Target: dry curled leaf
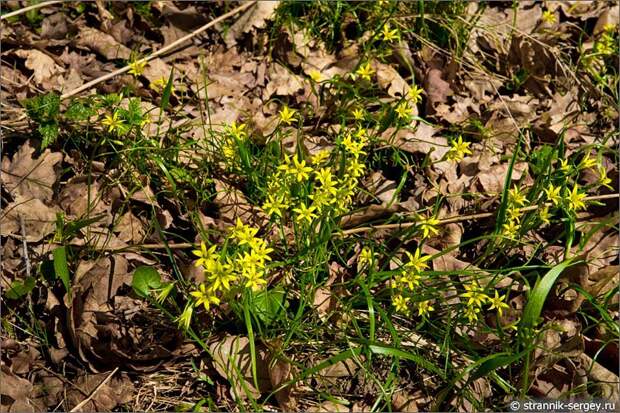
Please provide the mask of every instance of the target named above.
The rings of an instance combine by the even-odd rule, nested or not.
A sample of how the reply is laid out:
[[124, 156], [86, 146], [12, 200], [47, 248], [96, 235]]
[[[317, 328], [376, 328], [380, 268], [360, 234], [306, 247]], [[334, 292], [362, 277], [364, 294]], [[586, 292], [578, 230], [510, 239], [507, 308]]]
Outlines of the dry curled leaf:
[[35, 150], [30, 141], [22, 145], [10, 161], [6, 156], [2, 160], [2, 183], [9, 192], [15, 195], [21, 195], [24, 199], [29, 198], [35, 198], [45, 202], [51, 201], [53, 193], [53, 186], [57, 179], [57, 175], [56, 166], [63, 160], [63, 155], [58, 152], [52, 152], [47, 148], [39, 157], [33, 158]]

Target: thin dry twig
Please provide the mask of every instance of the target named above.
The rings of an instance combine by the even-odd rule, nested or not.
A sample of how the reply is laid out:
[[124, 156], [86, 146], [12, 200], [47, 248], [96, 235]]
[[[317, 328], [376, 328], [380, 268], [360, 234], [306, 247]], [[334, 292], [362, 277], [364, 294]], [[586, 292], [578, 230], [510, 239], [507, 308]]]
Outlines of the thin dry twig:
[[64, 2], [61, 0], [52, 0], [36, 4], [20, 9], [14, 11], [1, 16], [0, 15], [0, 20], [5, 20], [12, 17], [25, 13], [29, 11], [44, 7], [62, 3]]
[[[145, 58], [140, 60], [147, 62], [174, 49], [185, 42], [202, 33], [211, 27], [237, 14], [242, 11], [247, 9], [256, 3], [256, 1], [250, 1], [218, 17], [185, 36], [182, 37]], [[61, 95], [62, 100], [69, 98], [89, 89], [97, 84], [129, 71], [132, 67], [128, 65], [124, 67], [93, 80], [73, 90]]]
[[[340, 233], [343, 236], [356, 234], [379, 229], [384, 230], [408, 228], [417, 224], [419, 222], [401, 222], [403, 223], [376, 225], [362, 227], [345, 230]], [[439, 220], [438, 225], [443, 225], [460, 222], [480, 219], [492, 217], [496, 215], [497, 211], [465, 215], [457, 215]], [[619, 198], [620, 194], [608, 194], [604, 195], [600, 195], [585, 197], [583, 201], [596, 201], [610, 199]], [[527, 207], [521, 208], [521, 211], [526, 212], [534, 211], [543, 206], [551, 206], [551, 203], [545, 203], [538, 205], [534, 205]]]
[[77, 405], [72, 409], [71, 408], [70, 412], [75, 412], [79, 410], [94, 397], [97, 393], [112, 377], [119, 369], [119, 367], [117, 367], [98, 385], [88, 397]]

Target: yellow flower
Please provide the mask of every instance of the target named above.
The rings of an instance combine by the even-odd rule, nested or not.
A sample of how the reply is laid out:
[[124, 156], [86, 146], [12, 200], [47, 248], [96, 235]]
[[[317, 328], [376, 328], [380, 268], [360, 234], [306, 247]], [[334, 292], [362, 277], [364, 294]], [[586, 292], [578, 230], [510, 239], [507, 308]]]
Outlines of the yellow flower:
[[342, 143], [346, 151], [352, 154], [353, 156], [358, 157], [367, 153], [362, 150], [365, 144], [361, 141], [354, 141], [352, 135], [348, 134], [343, 138]]
[[545, 195], [546, 193], [547, 200], [551, 201], [554, 206], [558, 206], [561, 201], [560, 187], [556, 187], [551, 183], [550, 183], [548, 188], [544, 189]]
[[517, 236], [520, 226], [517, 222], [516, 222], [512, 220], [507, 223], [505, 223], [502, 227], [502, 233], [505, 237], [513, 239]]
[[355, 73], [363, 79], [368, 80], [366, 81], [371, 81], [374, 70], [371, 68], [370, 63], [367, 62], [359, 67]]
[[556, 22], [556, 18], [555, 14], [551, 11], [549, 10], [545, 10], [543, 13], [541, 18], [543, 22], [550, 24], [552, 24]]
[[250, 289], [255, 292], [263, 289], [267, 282], [263, 277], [263, 272], [255, 270], [256, 269], [252, 269], [243, 273], [246, 279], [244, 286]]
[[414, 288], [419, 286], [421, 278], [418, 272], [409, 270], [411, 271], [404, 270], [401, 274], [398, 280], [400, 283], [407, 287], [411, 290], [414, 290]]
[[234, 281], [236, 278], [235, 274], [232, 271], [232, 267], [228, 264], [222, 264], [222, 262], [218, 260], [219, 261], [212, 261], [208, 268], [206, 270], [207, 278], [211, 283], [210, 290], [214, 292], [222, 289], [229, 290], [230, 288], [230, 283]]
[[398, 35], [398, 30], [396, 29], [390, 29], [390, 27], [388, 23], [384, 24], [384, 25], [382, 30], [383, 40], [387, 42], [390, 42], [394, 40], [398, 40], [399, 36]]
[[370, 248], [366, 247], [364, 247], [360, 253], [359, 259], [358, 261], [360, 265], [368, 264], [370, 265], [374, 261], [375, 255]]
[[352, 176], [354, 178], [356, 178], [362, 175], [365, 168], [365, 164], [361, 163], [356, 159], [352, 159], [347, 167], [346, 172]]
[[315, 174], [316, 178], [322, 185], [326, 186], [325, 185], [329, 186], [333, 185], [333, 175], [330, 169], [328, 168], [322, 168], [314, 172], [316, 173]]
[[511, 221], [519, 222], [521, 217], [522, 213], [521, 209], [514, 205], [511, 205], [507, 208], [506, 213], [507, 211], [508, 220]]
[[143, 74], [147, 61], [144, 59], [140, 59], [132, 62], [128, 65], [130, 68], [129, 73], [137, 77]]
[[414, 255], [413, 255], [406, 251], [405, 252], [409, 260], [405, 265], [405, 270], [409, 270], [413, 269], [416, 272], [420, 272], [429, 267], [426, 261], [430, 260], [431, 256], [429, 255], [421, 256], [421, 252], [419, 248], [417, 248]]
[[305, 220], [309, 223], [311, 223], [313, 219], [317, 217], [316, 214], [313, 213], [316, 208], [317, 207], [313, 206], [308, 207], [302, 202], [299, 207], [300, 208], [295, 208], [292, 210], [298, 214], [296, 218], [297, 222], [301, 223]]
[[570, 167], [568, 164], [568, 160], [566, 159], [560, 159], [560, 171], [567, 173], [570, 171]]
[[585, 209], [586, 205], [583, 199], [587, 196], [583, 193], [579, 192], [579, 188], [577, 184], [576, 183], [571, 191], [567, 192], [566, 197], [568, 201], [568, 205], [571, 210], [577, 211], [581, 209]]
[[220, 300], [212, 291], [208, 290], [204, 284], [200, 284], [199, 290], [190, 292], [190, 296], [191, 295], [196, 298], [194, 305], [198, 306], [202, 304], [204, 305], [205, 310], [209, 311], [210, 304], [218, 305], [220, 304]]
[[251, 254], [257, 258], [260, 263], [264, 263], [266, 261], [271, 261], [270, 253], [274, 251], [273, 248], [270, 248], [265, 240], [258, 238], [256, 238], [254, 243], [251, 246], [252, 250]]
[[359, 121], [364, 120], [365, 116], [365, 111], [361, 108], [356, 108], [356, 109], [352, 111], [352, 115], [354, 118], [354, 119]]
[[548, 224], [550, 223], [549, 208], [548, 206], [545, 206], [541, 208], [538, 213], [542, 223], [544, 224]]
[[407, 314], [409, 313], [408, 304], [411, 298], [407, 297], [403, 297], [403, 296], [399, 294], [392, 296], [392, 303], [397, 312], [404, 313], [402, 314]]
[[215, 253], [216, 245], [214, 245], [208, 249], [205, 243], [201, 241], [200, 248], [192, 251], [192, 253], [196, 256], [200, 258], [196, 260], [195, 265], [197, 267], [201, 266], [207, 267], [209, 262], [213, 260], [218, 258], [218, 254]]
[[315, 82], [317, 82], [317, 83], [322, 81], [323, 77], [320, 71], [316, 70], [311, 70], [309, 73], [310, 78]]
[[489, 307], [489, 310], [497, 309], [497, 312], [500, 317], [503, 315], [503, 309], [505, 308], [509, 308], [509, 305], [504, 302], [506, 297], [506, 295], [502, 296], [498, 296], [500, 295], [496, 289], [495, 292], [494, 297], [490, 298], [488, 298], [488, 300], [491, 305], [491, 307]]
[[431, 304], [431, 300], [426, 300], [418, 303], [418, 315], [421, 316], [425, 316], [431, 312], [434, 311], [434, 307]]
[[457, 139], [453, 139], [450, 143], [451, 147], [447, 154], [447, 159], [458, 162], [463, 159], [465, 155], [471, 155], [472, 153], [469, 147], [471, 142], [464, 142], [461, 135]]
[[[162, 77], [154, 81], [149, 84], [149, 87], [153, 90], [160, 93], [164, 90], [168, 82], [168, 80], [166, 77], [162, 76]], [[175, 90], [174, 85], [172, 85], [171, 90], [171, 94], [174, 94]]]
[[119, 132], [123, 130], [125, 126], [123, 119], [119, 119], [119, 115], [118, 111], [115, 111], [111, 116], [107, 114], [105, 115], [105, 119], [101, 123], [107, 126], [108, 126], [108, 130], [109, 132], [113, 132], [115, 131]]
[[285, 206], [283, 196], [269, 195], [267, 201], [263, 204], [262, 208], [268, 216], [276, 215], [282, 218], [282, 210]]
[[291, 168], [291, 173], [296, 176], [297, 182], [301, 182], [309, 178], [309, 174], [312, 170], [312, 168], [306, 165], [305, 159], [300, 161], [295, 156], [293, 159], [294, 168]]
[[258, 229], [250, 227], [250, 226], [243, 224], [239, 217], [237, 218], [235, 227], [232, 228], [232, 234], [237, 240], [239, 245], [250, 244], [253, 242], [254, 238], [258, 231]]
[[423, 218], [419, 225], [423, 233], [422, 236], [423, 239], [428, 237], [431, 232], [435, 236], [440, 232], [436, 227], [440, 224], [439, 220], [431, 216], [431, 217], [427, 218]]
[[288, 106], [284, 106], [284, 108], [279, 112], [280, 118], [280, 120], [284, 123], [288, 125], [290, 125], [294, 119], [295, 118], [296, 110], [292, 109], [289, 109]]
[[589, 153], [582, 158], [582, 159], [578, 166], [579, 169], [587, 169], [592, 167], [596, 165], [597, 163], [596, 159], [591, 159]]
[[410, 106], [408, 101], [403, 101], [395, 107], [395, 111], [397, 114], [398, 119], [409, 119], [413, 114], [413, 108]]
[[408, 96], [409, 100], [415, 104], [417, 104], [421, 101], [422, 97], [423, 89], [419, 88], [416, 84], [412, 85], [408, 92]]
[[176, 320], [181, 328], [184, 328], [186, 331], [190, 326], [194, 306], [189, 303], [188, 303], [185, 308], [182, 314]]
[[313, 156], [311, 161], [313, 165], [318, 165], [322, 163], [327, 159], [328, 159], [330, 154], [329, 150], [325, 149], [318, 152], [318, 153]]
[[527, 200], [523, 194], [521, 193], [519, 188], [515, 185], [508, 192], [510, 202], [514, 204], [515, 205], [524, 206], [527, 201]]
[[613, 190], [613, 187], [609, 184], [612, 182], [610, 178], [608, 178], [606, 169], [602, 166], [600, 166], [598, 170], [599, 174], [598, 184], [602, 186], [604, 186], [612, 190]]
[[236, 138], [241, 140], [245, 138], [246, 134], [245, 129], [247, 125], [242, 123], [241, 122], [238, 126], [234, 120], [230, 125], [227, 126], [227, 132], [232, 136]]
[[465, 311], [465, 315], [470, 323], [473, 323], [478, 320], [480, 309], [481, 308], [477, 307], [468, 306]]
[[490, 298], [485, 294], [484, 294], [482, 289], [477, 282], [473, 282], [468, 285], [464, 285], [466, 292], [460, 295], [461, 297], [468, 298], [467, 306], [472, 307], [472, 306], [476, 307], [480, 307]]

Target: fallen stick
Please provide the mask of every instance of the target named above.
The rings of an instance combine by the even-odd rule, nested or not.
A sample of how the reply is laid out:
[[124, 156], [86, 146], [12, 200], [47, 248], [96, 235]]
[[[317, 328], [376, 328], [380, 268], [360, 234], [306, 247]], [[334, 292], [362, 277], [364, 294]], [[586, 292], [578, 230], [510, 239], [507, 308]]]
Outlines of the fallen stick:
[[[147, 57], [139, 60], [147, 62], [174, 49], [181, 44], [202, 33], [211, 27], [237, 14], [242, 11], [247, 9], [256, 3], [256, 1], [250, 1], [218, 17], [185, 36], [180, 38], [159, 50], [153, 53]], [[121, 74], [128, 72], [131, 68], [131, 64], [93, 80], [73, 90], [61, 95], [61, 100], [63, 100], [76, 95], [102, 82]]]
[[62, 3], [64, 2], [61, 0], [52, 0], [36, 4], [20, 9], [14, 11], [1, 16], [0, 17], [0, 21], [25, 13], [29, 11], [44, 7]]
[[88, 397], [73, 408], [69, 411], [71, 412], [75, 412], [79, 410], [94, 397], [97, 393], [112, 377], [119, 369], [119, 367], [117, 367], [98, 385]]

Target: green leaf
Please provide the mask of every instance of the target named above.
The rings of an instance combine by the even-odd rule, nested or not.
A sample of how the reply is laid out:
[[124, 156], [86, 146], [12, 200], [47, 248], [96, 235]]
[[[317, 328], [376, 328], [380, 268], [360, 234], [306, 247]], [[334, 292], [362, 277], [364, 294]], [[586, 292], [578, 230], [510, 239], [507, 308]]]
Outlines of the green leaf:
[[60, 96], [50, 92], [49, 94], [41, 95], [22, 101], [22, 104], [25, 108], [29, 117], [38, 123], [44, 123], [55, 122], [60, 110]]
[[445, 378], [445, 374], [443, 370], [431, 363], [423, 357], [419, 355], [411, 353], [398, 349], [390, 347], [380, 344], [369, 344], [369, 348], [372, 353], [397, 357], [411, 361], [417, 364], [421, 367], [427, 370], [435, 373], [439, 375], [440, 377]]
[[160, 275], [157, 270], [152, 267], [148, 266], [139, 266], [134, 272], [132, 282], [132, 286], [137, 295], [141, 297], [146, 297], [150, 294], [150, 290], [159, 288], [161, 285], [161, 279]]
[[277, 287], [270, 290], [266, 290], [261, 292], [255, 296], [253, 301], [254, 307], [254, 311], [260, 320], [264, 322], [267, 327], [269, 325], [278, 318], [277, 317], [285, 307], [285, 299], [284, 301], [285, 293], [281, 287]]
[[170, 98], [172, 89], [173, 81], [173, 70], [171, 70], [168, 81], [163, 91], [161, 103], [161, 112], [163, 113], [166, 109], [169, 103]]
[[520, 324], [521, 329], [525, 329], [526, 330], [535, 327], [540, 316], [545, 301], [556, 280], [566, 268], [572, 264], [571, 258], [555, 266], [548, 271], [543, 278], [536, 283], [529, 296]]
[[9, 288], [5, 293], [5, 297], [9, 299], [15, 300], [20, 298], [26, 295], [31, 292], [35, 285], [36, 281], [34, 277], [28, 277], [22, 281], [18, 280], [13, 281]]
[[66, 246], [61, 247], [57, 248], [53, 251], [53, 256], [54, 268], [56, 276], [61, 279], [66, 291], [70, 293], [70, 285], [71, 281], [67, 262], [66, 251]]
[[42, 148], [45, 148], [55, 142], [59, 134], [59, 128], [58, 124], [54, 122], [55, 123], [46, 123], [38, 125], [38, 130], [42, 137]]
[[76, 101], [69, 104], [69, 106], [65, 112], [65, 116], [68, 120], [75, 121], [82, 121], [86, 120], [91, 116], [95, 114], [95, 112], [92, 108], [85, 105], [81, 103]]

